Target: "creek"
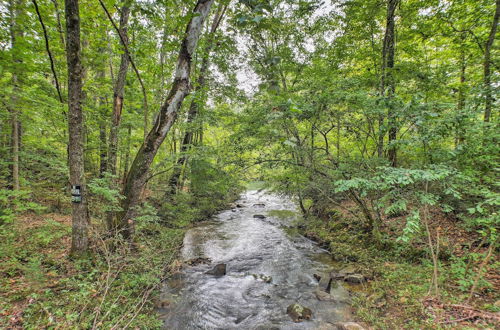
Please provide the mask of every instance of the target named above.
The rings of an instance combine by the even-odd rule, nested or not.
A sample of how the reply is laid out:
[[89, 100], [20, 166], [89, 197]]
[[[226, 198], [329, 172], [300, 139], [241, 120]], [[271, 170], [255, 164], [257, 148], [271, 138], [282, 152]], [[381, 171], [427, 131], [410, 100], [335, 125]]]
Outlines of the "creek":
[[[185, 235], [182, 255], [183, 261], [207, 260], [200, 263], [184, 267], [181, 272], [168, 281], [162, 289], [161, 298], [169, 304], [160, 310], [165, 329], [337, 329], [333, 324], [349, 319], [349, 293], [339, 281], [330, 292], [333, 299], [329, 301], [320, 301], [315, 293], [319, 285], [313, 274], [328, 273], [332, 267], [330, 255], [310, 240], [289, 230], [300, 215], [292, 201], [265, 191], [246, 191], [236, 203], [234, 208], [222, 212], [209, 221], [189, 230]], [[295, 302], [312, 310], [312, 318], [298, 323], [294, 322], [287, 313], [287, 307]], [[226, 264], [225, 276], [214, 276], [205, 273], [218, 264]]]

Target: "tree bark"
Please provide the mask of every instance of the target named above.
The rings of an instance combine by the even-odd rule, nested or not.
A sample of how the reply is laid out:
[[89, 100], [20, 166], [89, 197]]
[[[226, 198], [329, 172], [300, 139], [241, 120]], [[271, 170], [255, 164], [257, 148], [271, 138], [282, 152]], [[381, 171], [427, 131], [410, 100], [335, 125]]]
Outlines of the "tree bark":
[[[125, 51], [122, 55], [118, 74], [115, 82], [113, 94], [113, 107], [111, 125], [109, 140], [108, 167], [111, 174], [116, 175], [118, 139], [118, 133], [122, 114], [124, 94], [124, 90], [129, 63], [129, 56]], [[128, 40], [127, 28], [130, 11], [129, 5], [124, 5], [121, 10], [119, 30], [123, 44], [123, 47], [127, 48], [129, 39]]]
[[10, 29], [12, 53], [12, 76], [11, 80], [13, 88], [11, 96], [10, 112], [11, 130], [11, 140], [12, 168], [11, 172], [12, 190], [20, 190], [19, 173], [19, 165], [20, 138], [21, 129], [20, 131], [19, 111], [20, 78], [19, 76], [22, 63], [21, 55], [22, 53], [19, 47], [19, 41], [23, 36], [23, 32], [19, 24], [21, 10], [22, 0], [12, 0], [9, 5], [10, 17]]
[[[96, 98], [99, 116], [99, 177], [103, 177], [108, 167], [107, 162], [108, 156], [107, 131], [107, 114], [104, 110], [106, 105], [105, 98], [101, 95]], [[100, 85], [105, 77], [104, 62], [103, 67], [98, 71], [97, 75], [97, 79]], [[103, 51], [103, 49], [100, 50]]]
[[484, 122], [489, 122], [491, 118], [491, 115], [493, 100], [491, 82], [491, 71], [490, 67], [491, 61], [491, 49], [495, 40], [496, 33], [500, 16], [500, 0], [496, 0], [496, 9], [489, 36], [485, 46], [484, 59], [483, 66], [484, 70], [484, 74], [483, 78], [484, 82], [485, 103], [484, 118]]
[[190, 76], [192, 60], [197, 43], [199, 39], [204, 22], [214, 0], [198, 0], [194, 9], [181, 44], [174, 81], [165, 101], [156, 117], [154, 124], [138, 152], [128, 173], [123, 191], [124, 199], [122, 203], [122, 211], [120, 217], [120, 226], [123, 231], [124, 237], [129, 238], [133, 235], [134, 229], [134, 219], [139, 202], [142, 190], [147, 179], [149, 169], [159, 148], [174, 122], [184, 99], [189, 94], [190, 88]]
[[186, 121], [187, 127], [183, 137], [180, 149], [180, 155], [173, 169], [173, 171], [168, 184], [169, 187], [166, 192], [166, 199], [169, 195], [173, 195], [178, 190], [182, 171], [187, 161], [187, 157], [186, 153], [190, 148], [193, 143], [193, 137], [196, 130], [193, 126], [193, 123], [198, 116], [200, 105], [204, 100], [206, 84], [206, 76], [210, 62], [209, 60], [210, 54], [214, 47], [214, 36], [223, 18], [227, 5], [225, 6], [220, 6], [213, 20], [206, 45], [203, 54], [202, 62], [199, 74], [194, 88], [195, 98], [191, 101]]
[[68, 115], [69, 137], [69, 164], [70, 184], [80, 186], [82, 195], [81, 202], [77, 203], [72, 203], [72, 234], [71, 255], [76, 256], [81, 255], [87, 252], [88, 248], [88, 226], [89, 222], [86, 197], [86, 190], [84, 172], [84, 162], [83, 145], [84, 133], [83, 128], [82, 95], [82, 80], [83, 70], [81, 62], [80, 35], [80, 21], [78, 0], [65, 0], [65, 8], [67, 39], [66, 43], [67, 47], [68, 83], [68, 106], [69, 110]]
[[127, 134], [126, 147], [124, 164], [123, 169], [123, 182], [124, 182], [128, 171], [130, 159], [131, 136], [132, 129], [132, 125], [130, 124], [129, 124], [127, 126]]
[[[383, 43], [382, 56], [382, 61], [381, 94], [389, 101], [387, 114], [388, 122], [388, 158], [392, 166], [397, 166], [397, 149], [394, 143], [397, 138], [397, 119], [394, 111], [394, 107], [391, 101], [395, 91], [395, 84], [393, 76], [395, 45], [395, 20], [394, 22], [396, 8], [399, 0], [388, 0], [387, 6], [386, 27]], [[383, 146], [384, 130], [379, 128], [382, 132], [379, 132], [379, 156], [381, 156]], [[383, 125], [383, 117], [379, 119], [379, 127]]]

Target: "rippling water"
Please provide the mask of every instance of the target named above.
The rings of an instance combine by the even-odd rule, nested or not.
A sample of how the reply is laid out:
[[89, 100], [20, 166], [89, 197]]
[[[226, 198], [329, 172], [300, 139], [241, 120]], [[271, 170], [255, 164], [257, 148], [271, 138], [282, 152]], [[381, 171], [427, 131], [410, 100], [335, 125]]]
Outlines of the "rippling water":
[[[211, 263], [186, 267], [181, 274], [167, 283], [163, 289], [162, 298], [172, 302], [168, 309], [161, 310], [165, 329], [335, 329], [331, 324], [348, 319], [348, 309], [345, 301], [348, 295], [346, 290], [340, 285], [333, 294], [335, 302], [319, 301], [313, 293], [319, 286], [312, 274], [330, 270], [329, 265], [320, 260], [327, 260], [325, 252], [305, 237], [288, 235], [283, 229], [293, 221], [294, 216], [289, 216], [285, 219], [273, 216], [275, 210], [287, 210], [296, 212], [296, 207], [292, 202], [281, 197], [264, 192], [247, 191], [238, 202], [242, 207], [222, 212], [210, 222], [190, 230], [186, 233], [182, 255], [184, 260], [202, 257], [211, 259]], [[287, 306], [293, 303], [298, 303], [313, 310], [312, 320], [294, 323], [286, 313]], [[204, 273], [220, 263], [227, 263], [227, 275], [218, 278]], [[266, 215], [265, 219], [253, 218], [255, 214]], [[268, 275], [273, 279], [268, 284], [263, 278]]]

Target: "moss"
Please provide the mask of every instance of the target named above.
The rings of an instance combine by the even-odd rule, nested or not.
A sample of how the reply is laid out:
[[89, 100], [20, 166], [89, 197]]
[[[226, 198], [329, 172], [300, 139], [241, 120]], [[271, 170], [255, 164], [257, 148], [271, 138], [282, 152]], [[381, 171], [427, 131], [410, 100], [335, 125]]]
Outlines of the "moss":
[[289, 210], [271, 210], [267, 212], [268, 215], [272, 217], [276, 217], [280, 219], [284, 219], [295, 218], [297, 215], [297, 213], [293, 211]]

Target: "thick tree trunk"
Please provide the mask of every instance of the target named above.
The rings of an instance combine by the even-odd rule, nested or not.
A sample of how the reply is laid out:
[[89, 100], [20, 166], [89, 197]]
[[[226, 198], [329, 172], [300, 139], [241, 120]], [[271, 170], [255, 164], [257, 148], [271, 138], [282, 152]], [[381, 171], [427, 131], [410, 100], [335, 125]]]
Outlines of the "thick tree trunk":
[[187, 157], [186, 153], [190, 148], [194, 141], [194, 133], [198, 130], [192, 125], [198, 116], [200, 106], [200, 102], [204, 102], [206, 83], [206, 77], [210, 61], [209, 60], [210, 54], [214, 46], [214, 36], [221, 22], [227, 6], [220, 6], [214, 17], [209, 34], [206, 46], [204, 50], [201, 67], [194, 89], [195, 93], [195, 97], [191, 102], [188, 112], [186, 123], [187, 123], [187, 127], [183, 137], [180, 149], [180, 154], [168, 183], [169, 188], [167, 189], [165, 198], [175, 193], [179, 187], [182, 170], [187, 161]]
[[[387, 97], [389, 103], [387, 116], [388, 120], [388, 158], [392, 166], [397, 166], [397, 149], [394, 143], [397, 138], [397, 120], [393, 105], [391, 101], [395, 91], [395, 82], [393, 76], [395, 45], [395, 22], [394, 20], [396, 7], [398, 3], [398, 0], [388, 0], [387, 7], [387, 15], [385, 36], [383, 42], [381, 91], [383, 96]], [[379, 143], [383, 141], [383, 132], [379, 136]]]
[[[109, 141], [108, 164], [109, 170], [113, 175], [117, 175], [117, 159], [118, 137], [118, 133], [121, 119], [124, 95], [124, 90], [129, 63], [129, 56], [125, 51], [121, 57], [121, 61], [119, 71], [114, 85], [113, 104], [112, 118]], [[130, 11], [130, 8], [126, 5], [124, 5], [121, 10], [119, 31], [124, 48], [128, 47], [128, 40], [127, 28]]]
[[72, 237], [71, 254], [76, 256], [87, 252], [88, 248], [88, 226], [89, 222], [86, 197], [87, 193], [86, 190], [84, 172], [83, 133], [83, 115], [81, 103], [82, 101], [82, 80], [83, 70], [81, 62], [80, 35], [80, 21], [78, 0], [65, 0], [65, 13], [66, 19], [67, 41], [68, 89], [68, 103], [69, 111], [68, 115], [69, 137], [69, 160], [70, 182], [71, 186], [80, 186], [81, 196], [82, 194], [81, 202], [72, 202]]
[[491, 82], [491, 71], [490, 67], [491, 61], [491, 49], [495, 40], [496, 33], [500, 16], [500, 0], [496, 0], [496, 9], [489, 36], [485, 46], [484, 59], [483, 65], [484, 71], [484, 77], [483, 75], [484, 85], [485, 100], [484, 121], [489, 122], [491, 118], [491, 115], [493, 100]]
[[160, 110], [156, 118], [153, 126], [139, 150], [135, 158], [127, 176], [123, 191], [124, 199], [122, 203], [122, 212], [120, 218], [120, 226], [123, 231], [124, 236], [129, 238], [133, 235], [134, 227], [134, 220], [136, 209], [139, 203], [141, 193], [147, 178], [149, 169], [159, 148], [174, 122], [184, 99], [189, 94], [190, 86], [190, 76], [192, 59], [204, 22], [214, 0], [198, 0], [186, 30], [179, 54], [174, 81], [165, 101]]

